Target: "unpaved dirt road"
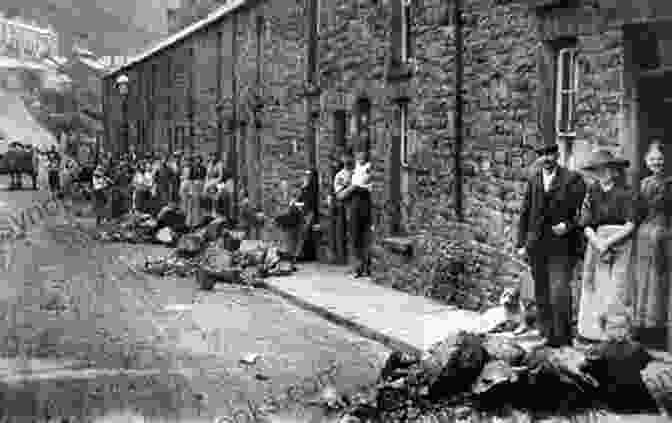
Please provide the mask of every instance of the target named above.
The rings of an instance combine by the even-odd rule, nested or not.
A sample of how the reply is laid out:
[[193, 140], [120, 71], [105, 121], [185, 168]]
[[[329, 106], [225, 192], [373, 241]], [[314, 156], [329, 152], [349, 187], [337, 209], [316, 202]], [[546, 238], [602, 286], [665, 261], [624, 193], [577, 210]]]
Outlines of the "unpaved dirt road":
[[[70, 225], [39, 225], [24, 239], [13, 243], [10, 271], [4, 274], [0, 283], [0, 305], [5, 317], [0, 325], [0, 352], [9, 357], [22, 356], [44, 359], [75, 360], [82, 366], [100, 369], [147, 369], [159, 374], [112, 375], [78, 370], [48, 370], [15, 387], [17, 369], [5, 373], [5, 397], [15, 400], [1, 404], [12, 415], [31, 415], [39, 410], [54, 409], [54, 398], [57, 404], [74, 404], [60, 411], [40, 411], [41, 414], [102, 416], [109, 412], [137, 408], [152, 409], [140, 399], [154, 393], [163, 403], [172, 402], [166, 409], [212, 417], [231, 414], [233, 409], [261, 403], [271, 397], [283, 404], [293, 403], [288, 387], [299, 385], [303, 391], [296, 398], [309, 396], [323, 384], [331, 383], [344, 390], [373, 381], [388, 352], [379, 344], [360, 338], [262, 290], [220, 285], [212, 292], [197, 291], [195, 281], [188, 279], [151, 277], [138, 271], [147, 256], [164, 254], [168, 251], [160, 247], [117, 244], [101, 244], [89, 238], [86, 232]], [[321, 382], [300, 382], [322, 372]], [[140, 388], [129, 389], [129, 384], [145, 386], [143, 395]], [[193, 398], [199, 399], [199, 406], [194, 408]]]

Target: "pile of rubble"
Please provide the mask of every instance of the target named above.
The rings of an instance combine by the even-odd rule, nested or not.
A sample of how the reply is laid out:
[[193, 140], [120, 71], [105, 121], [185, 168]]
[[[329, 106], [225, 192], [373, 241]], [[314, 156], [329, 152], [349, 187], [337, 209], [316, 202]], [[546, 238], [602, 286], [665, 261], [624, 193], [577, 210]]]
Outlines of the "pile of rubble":
[[109, 226], [104, 230], [98, 232], [97, 237], [100, 241], [113, 242], [142, 243], [149, 243], [156, 242], [157, 222], [152, 215], [148, 214], [135, 213], [129, 215], [122, 221], [117, 224]]
[[667, 416], [671, 410], [672, 364], [655, 360], [641, 345], [625, 339], [616, 339], [582, 350], [569, 347], [553, 348], [541, 344], [525, 349], [512, 338], [497, 335], [462, 332], [435, 345], [422, 356], [393, 352], [380, 373], [379, 384], [350, 396], [332, 395], [322, 399], [324, 404], [348, 415], [351, 422], [406, 421], [456, 421], [460, 415], [489, 416], [525, 415], [534, 418], [581, 415], [607, 410], [618, 413], [661, 413]]
[[194, 232], [183, 235], [177, 239], [174, 250], [166, 257], [148, 258], [145, 263], [144, 271], [155, 275], [164, 276], [172, 275], [182, 277], [195, 276], [202, 289], [212, 289], [217, 281], [256, 286], [260, 284], [260, 279], [273, 275], [282, 275], [292, 273], [291, 266], [282, 262], [278, 248], [267, 243], [242, 240], [244, 234], [228, 228], [224, 220], [215, 219], [204, 227]]

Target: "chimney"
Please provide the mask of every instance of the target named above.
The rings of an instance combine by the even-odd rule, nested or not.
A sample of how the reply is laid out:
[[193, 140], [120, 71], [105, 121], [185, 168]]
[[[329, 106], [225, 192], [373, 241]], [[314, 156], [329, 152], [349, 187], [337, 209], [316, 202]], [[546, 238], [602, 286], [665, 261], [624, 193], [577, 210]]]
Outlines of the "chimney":
[[74, 37], [74, 47], [79, 49], [81, 50], [90, 51], [89, 44], [89, 38], [88, 34], [84, 33], [76, 33]]
[[14, 19], [18, 18], [20, 15], [20, 9], [19, 9], [15, 7], [11, 7], [13, 8], [9, 8], [6, 13], [6, 18], [11, 20]]
[[170, 32], [176, 31], [178, 22], [177, 15], [177, 9], [173, 8], [168, 8], [166, 11], [168, 29], [169, 29]]

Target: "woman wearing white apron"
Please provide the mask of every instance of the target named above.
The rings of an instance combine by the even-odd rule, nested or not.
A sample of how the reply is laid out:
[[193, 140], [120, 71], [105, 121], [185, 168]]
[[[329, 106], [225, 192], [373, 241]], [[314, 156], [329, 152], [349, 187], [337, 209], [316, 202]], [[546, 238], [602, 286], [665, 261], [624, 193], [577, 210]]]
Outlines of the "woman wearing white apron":
[[610, 337], [605, 328], [611, 321], [622, 320], [624, 316], [631, 318], [632, 308], [631, 292], [632, 239], [635, 228], [636, 195], [622, 182], [622, 171], [629, 166], [629, 161], [614, 157], [609, 151], [599, 150], [594, 153], [584, 170], [594, 173], [598, 181], [589, 188], [582, 207], [579, 224], [583, 227], [588, 243], [585, 256], [580, 304], [578, 319], [578, 333], [580, 342], [604, 341]]

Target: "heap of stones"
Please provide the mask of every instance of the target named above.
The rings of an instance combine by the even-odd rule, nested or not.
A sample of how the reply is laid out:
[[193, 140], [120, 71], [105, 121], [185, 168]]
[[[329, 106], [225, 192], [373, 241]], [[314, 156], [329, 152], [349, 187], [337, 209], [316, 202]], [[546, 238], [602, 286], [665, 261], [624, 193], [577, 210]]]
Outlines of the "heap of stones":
[[434, 345], [422, 357], [398, 352], [392, 353], [381, 371], [378, 384], [365, 394], [329, 399], [329, 404], [343, 409], [352, 422], [415, 421], [456, 421], [457, 414], [510, 415], [515, 412], [537, 417], [584, 415], [601, 410], [623, 413], [661, 413], [667, 415], [671, 411], [670, 392], [672, 377], [672, 365], [657, 360], [639, 344], [626, 339], [615, 339], [581, 350], [569, 347], [557, 348], [538, 346], [526, 350], [510, 338], [493, 335], [479, 335], [463, 332]]

